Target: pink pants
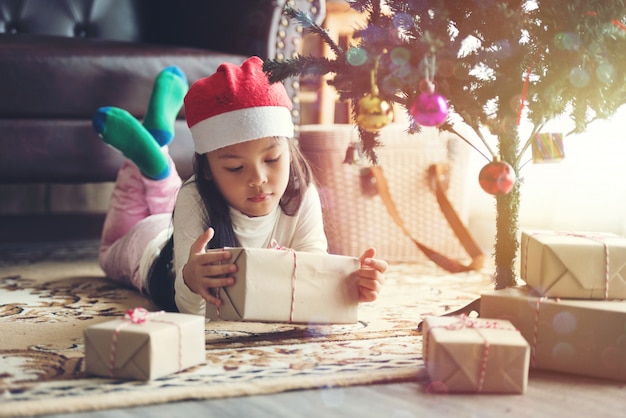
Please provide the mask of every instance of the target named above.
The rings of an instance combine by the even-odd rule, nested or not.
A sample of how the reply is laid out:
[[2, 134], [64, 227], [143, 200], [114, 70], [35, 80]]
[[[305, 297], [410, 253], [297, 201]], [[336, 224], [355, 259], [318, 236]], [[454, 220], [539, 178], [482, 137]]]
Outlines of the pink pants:
[[140, 261], [147, 244], [161, 232], [170, 227], [172, 214], [176, 200], [177, 194], [182, 182], [169, 155], [170, 162], [170, 175], [162, 180], [151, 180], [144, 177], [134, 163], [127, 159], [119, 170], [103, 228], [99, 253], [100, 266], [110, 279], [136, 288], [142, 291], [146, 277], [140, 277], [139, 270]]

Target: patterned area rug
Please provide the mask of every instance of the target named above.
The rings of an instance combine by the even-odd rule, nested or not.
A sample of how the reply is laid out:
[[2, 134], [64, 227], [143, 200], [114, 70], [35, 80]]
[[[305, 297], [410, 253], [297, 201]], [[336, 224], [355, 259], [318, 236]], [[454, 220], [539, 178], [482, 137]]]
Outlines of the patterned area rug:
[[38, 252], [0, 249], [0, 416], [28, 416], [52, 413], [63, 413], [153, 404], [178, 400], [203, 399], [273, 393], [291, 390], [425, 379], [421, 354], [421, 336], [416, 327], [425, 315], [446, 313], [459, 308], [478, 297], [481, 292], [492, 288], [489, 273], [448, 274], [431, 265], [391, 265], [384, 291], [377, 302], [359, 306], [359, 322], [351, 325], [309, 325], [215, 322], [206, 323], [206, 363], [176, 374], [149, 382], [125, 381], [88, 376], [83, 371], [84, 347], [82, 334], [85, 327], [123, 315], [127, 309], [138, 306], [153, 309], [144, 297], [132, 290], [119, 287], [106, 279], [95, 261], [95, 248], [91, 242], [73, 249], [53, 248]]

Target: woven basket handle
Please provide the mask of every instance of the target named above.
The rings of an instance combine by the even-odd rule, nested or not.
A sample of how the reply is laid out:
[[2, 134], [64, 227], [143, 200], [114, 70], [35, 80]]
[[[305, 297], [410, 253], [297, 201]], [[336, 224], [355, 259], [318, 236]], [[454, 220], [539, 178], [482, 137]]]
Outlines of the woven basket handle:
[[446, 219], [465, 250], [472, 259], [471, 264], [464, 264], [448, 257], [426, 246], [414, 238], [404, 223], [390, 194], [388, 185], [381, 166], [370, 167], [371, 173], [376, 181], [376, 188], [389, 213], [395, 222], [402, 230], [428, 258], [447, 271], [454, 273], [481, 269], [484, 263], [484, 254], [471, 235], [467, 228], [463, 223], [449, 200], [446, 193], [444, 184], [446, 166], [442, 164], [432, 164], [428, 170], [429, 183], [436, 196], [439, 205]]

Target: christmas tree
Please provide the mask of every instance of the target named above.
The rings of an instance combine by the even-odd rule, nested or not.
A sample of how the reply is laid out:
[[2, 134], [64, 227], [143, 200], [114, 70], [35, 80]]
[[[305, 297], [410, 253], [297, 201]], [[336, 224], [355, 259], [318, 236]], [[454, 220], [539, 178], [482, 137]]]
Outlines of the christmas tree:
[[[626, 9], [624, 0], [466, 0], [354, 0], [347, 1], [354, 10], [367, 15], [367, 25], [354, 31], [355, 44], [343, 51], [325, 32], [303, 13], [287, 8], [285, 13], [305, 30], [317, 34], [335, 52], [336, 58], [300, 56], [283, 61], [267, 59], [264, 67], [271, 81], [280, 81], [288, 77], [330, 74], [341, 100], [350, 100], [363, 149], [373, 164], [377, 164], [376, 149], [379, 145], [379, 132], [390, 120], [391, 103], [396, 103], [405, 108], [411, 121], [409, 132], [419, 132], [422, 126], [433, 126], [456, 133], [487, 160], [480, 176], [481, 187], [495, 195], [496, 205], [495, 279], [497, 288], [516, 285], [514, 265], [519, 247], [517, 236], [522, 158], [533, 140], [548, 121], [564, 116], [573, 119], [575, 126], [573, 133], [583, 132], [591, 121], [609, 117], [626, 101]], [[457, 122], [470, 126], [473, 137], [460, 135]], [[530, 133], [523, 138], [519, 123], [523, 120], [533, 125]], [[487, 136], [497, 137], [497, 147], [492, 146]]]

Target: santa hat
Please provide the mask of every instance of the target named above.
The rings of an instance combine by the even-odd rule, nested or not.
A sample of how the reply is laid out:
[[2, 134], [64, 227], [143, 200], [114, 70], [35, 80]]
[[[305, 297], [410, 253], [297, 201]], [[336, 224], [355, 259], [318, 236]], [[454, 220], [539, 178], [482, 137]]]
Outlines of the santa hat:
[[294, 137], [294, 127], [291, 116], [292, 104], [282, 83], [270, 84], [267, 76], [262, 67], [263, 61], [257, 57], [250, 57], [240, 66], [228, 63], [221, 64], [213, 75], [196, 81], [190, 88], [184, 100], [186, 120], [191, 132], [196, 152], [201, 154], [246, 141], [273, 136]]

